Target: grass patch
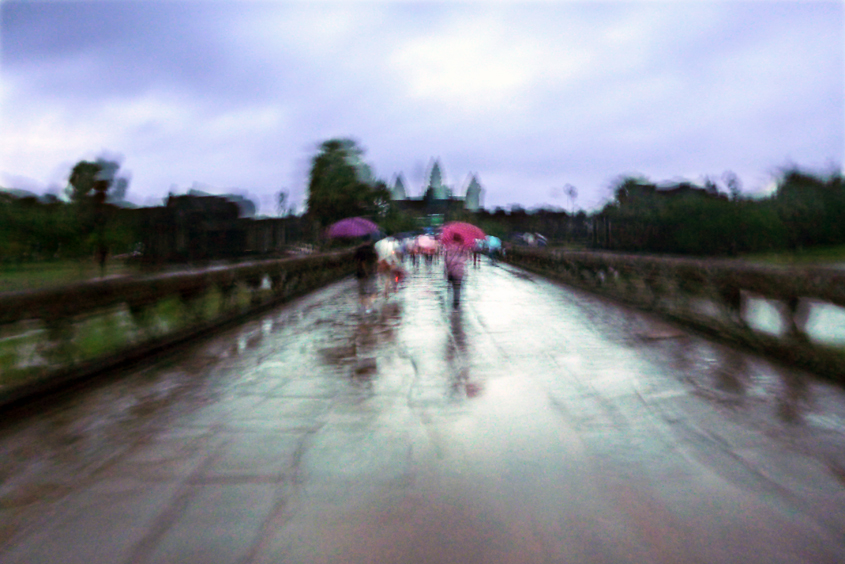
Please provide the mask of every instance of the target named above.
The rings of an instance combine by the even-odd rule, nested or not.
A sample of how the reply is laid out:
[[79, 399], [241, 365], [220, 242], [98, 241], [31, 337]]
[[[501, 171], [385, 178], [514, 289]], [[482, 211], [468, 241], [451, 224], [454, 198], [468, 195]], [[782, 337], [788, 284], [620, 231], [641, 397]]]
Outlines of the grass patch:
[[13, 343], [6, 341], [4, 342], [0, 342], [0, 374], [3, 374], [0, 378], [0, 387], [8, 383], [8, 380], [13, 379], [12, 375], [18, 371], [16, 367], [18, 354], [16, 348]]
[[523, 248], [533, 248], [551, 250], [574, 251], [581, 251], [590, 250], [586, 243], [579, 241], [566, 241], [550, 240], [546, 246], [542, 247], [532, 247], [525, 245], [518, 245]]
[[130, 342], [131, 336], [131, 326], [125, 319], [121, 319], [121, 312], [104, 312], [104, 314], [93, 317], [77, 325], [75, 329], [76, 335], [76, 349], [80, 359], [86, 360], [109, 354], [127, 346]]
[[[32, 290], [58, 286], [99, 278], [101, 274], [99, 266], [92, 258], [83, 260], [68, 260], [0, 265], [0, 292]], [[105, 276], [110, 276], [138, 273], [135, 269], [126, 266], [123, 261], [113, 261], [106, 262]]]
[[759, 253], [741, 256], [744, 260], [780, 265], [811, 265], [815, 264], [824, 265], [837, 265], [845, 267], [845, 245], [838, 245], [834, 246], [818, 247], [798, 251], [766, 253]]
[[176, 297], [171, 297], [157, 303], [153, 308], [154, 332], [158, 335], [163, 335], [177, 330], [184, 325], [187, 321], [184, 307], [180, 299]]
[[40, 358], [37, 348], [44, 338], [45, 332], [41, 330], [35, 330], [25, 327], [23, 332], [17, 335], [5, 336], [0, 340], [0, 388], [21, 384], [41, 373], [44, 367], [44, 360]]

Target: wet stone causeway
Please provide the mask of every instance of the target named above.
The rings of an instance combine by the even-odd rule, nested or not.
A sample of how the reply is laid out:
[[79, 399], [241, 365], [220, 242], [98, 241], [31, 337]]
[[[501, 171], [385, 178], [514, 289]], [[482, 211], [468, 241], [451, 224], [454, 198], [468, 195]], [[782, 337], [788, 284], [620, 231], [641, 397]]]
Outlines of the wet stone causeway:
[[843, 562], [845, 551], [845, 391], [815, 377], [712, 342], [666, 322], [512, 268], [483, 262], [469, 267], [460, 307], [452, 310], [441, 265], [409, 267], [409, 275], [395, 294], [379, 298], [371, 313], [358, 312], [355, 280], [347, 279], [157, 361], [49, 402], [39, 414], [3, 424], [0, 434], [0, 563], [360, 563], [707, 562]]

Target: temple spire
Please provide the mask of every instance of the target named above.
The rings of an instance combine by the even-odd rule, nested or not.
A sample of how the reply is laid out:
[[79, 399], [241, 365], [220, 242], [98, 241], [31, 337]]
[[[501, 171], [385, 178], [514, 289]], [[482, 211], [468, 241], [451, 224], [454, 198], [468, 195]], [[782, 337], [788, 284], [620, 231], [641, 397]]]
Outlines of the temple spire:
[[393, 201], [400, 200], [406, 200], [406, 192], [405, 185], [401, 173], [396, 176], [393, 186], [391, 190], [391, 197]]
[[478, 211], [481, 207], [481, 203], [483, 192], [483, 190], [475, 174], [471, 174], [470, 181], [466, 193], [464, 207], [470, 211]]

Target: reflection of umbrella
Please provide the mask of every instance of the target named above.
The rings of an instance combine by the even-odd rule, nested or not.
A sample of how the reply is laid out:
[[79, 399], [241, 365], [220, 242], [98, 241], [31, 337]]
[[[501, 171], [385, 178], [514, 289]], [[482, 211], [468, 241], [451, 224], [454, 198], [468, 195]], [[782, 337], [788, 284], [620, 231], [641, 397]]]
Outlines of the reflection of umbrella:
[[469, 249], [473, 248], [477, 239], [485, 239], [485, 233], [479, 228], [471, 224], [463, 222], [451, 222], [444, 225], [440, 238], [441, 242], [445, 245], [460, 245]]
[[330, 226], [327, 231], [328, 236], [334, 238], [349, 238], [362, 237], [379, 231], [378, 225], [366, 219], [359, 217], [353, 217], [338, 221]]

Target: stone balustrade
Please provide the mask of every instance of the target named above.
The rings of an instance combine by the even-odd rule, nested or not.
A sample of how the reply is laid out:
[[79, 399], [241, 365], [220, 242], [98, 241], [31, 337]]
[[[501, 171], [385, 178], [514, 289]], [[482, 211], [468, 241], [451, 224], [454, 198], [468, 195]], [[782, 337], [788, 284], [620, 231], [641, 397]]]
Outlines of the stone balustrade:
[[[755, 264], [732, 260], [675, 258], [601, 252], [569, 251], [515, 247], [508, 249], [506, 261], [583, 289], [610, 297], [640, 308], [658, 313], [712, 335], [840, 381], [845, 380], [845, 271], [822, 267], [790, 268]], [[832, 314], [832, 327], [826, 327], [827, 339], [807, 329], [811, 314], [823, 310]], [[762, 326], [755, 318], [761, 307], [765, 307], [779, 319]]]
[[354, 272], [353, 250], [331, 253], [145, 276], [126, 276], [101, 279], [54, 288], [0, 294], [0, 406], [13, 403], [24, 397], [57, 387], [143, 357], [241, 319], [245, 316], [306, 293]]

